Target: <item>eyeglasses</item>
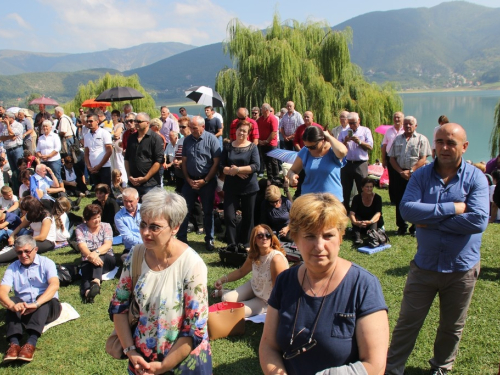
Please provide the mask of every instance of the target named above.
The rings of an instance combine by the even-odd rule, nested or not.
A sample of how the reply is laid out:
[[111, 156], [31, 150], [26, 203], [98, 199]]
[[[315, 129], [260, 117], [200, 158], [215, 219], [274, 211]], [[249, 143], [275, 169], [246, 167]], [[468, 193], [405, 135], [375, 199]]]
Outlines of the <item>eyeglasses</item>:
[[187, 126], [179, 126], [180, 129], [184, 129], [188, 127]]
[[316, 346], [317, 342], [315, 339], [310, 339], [310, 341], [299, 347], [295, 350], [289, 352], [285, 352], [282, 357], [286, 360], [292, 359], [293, 358], [308, 351], [314, 347]]
[[319, 141], [315, 143], [316, 144], [309, 146], [305, 145], [303, 146], [310, 150], [316, 150], [318, 146], [318, 145], [322, 140]]
[[133, 120], [134, 123], [139, 124], [147, 121], [143, 120]]
[[256, 112], [252, 112], [253, 115], [258, 115], [260, 113]]
[[271, 239], [272, 237], [273, 236], [269, 233], [258, 233], [256, 236], [257, 239], [262, 239], [266, 238], [267, 239]]
[[134, 120], [127, 120], [126, 123], [134, 123]]
[[15, 251], [18, 257], [19, 256], [20, 256], [24, 254], [26, 255], [30, 255], [36, 247], [36, 246], [34, 247], [30, 250]]
[[355, 122], [348, 122], [349, 125], [355, 125], [358, 123], [354, 121]]
[[87, 120], [87, 123], [92, 123], [96, 120]]
[[169, 226], [166, 226], [162, 227], [155, 224], [152, 224], [148, 225], [147, 223], [143, 222], [142, 221], [139, 225], [139, 226], [141, 230], [145, 230], [146, 228], [151, 232], [156, 234], [160, 233], [163, 229], [167, 228]]

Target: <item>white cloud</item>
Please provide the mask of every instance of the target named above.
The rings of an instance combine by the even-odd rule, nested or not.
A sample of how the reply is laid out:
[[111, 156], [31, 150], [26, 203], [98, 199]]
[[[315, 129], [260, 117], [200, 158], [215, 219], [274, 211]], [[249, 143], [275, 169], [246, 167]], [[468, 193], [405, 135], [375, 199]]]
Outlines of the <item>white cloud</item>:
[[12, 19], [16, 21], [18, 25], [26, 29], [31, 30], [32, 28], [19, 14], [15, 13], [11, 13], [6, 16], [6, 18]]

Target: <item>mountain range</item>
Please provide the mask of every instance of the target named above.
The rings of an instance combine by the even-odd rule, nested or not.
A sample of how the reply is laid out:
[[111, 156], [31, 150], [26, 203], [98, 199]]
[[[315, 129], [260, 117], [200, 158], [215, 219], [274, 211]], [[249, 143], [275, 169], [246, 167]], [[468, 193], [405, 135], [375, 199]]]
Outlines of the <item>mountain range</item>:
[[[380, 12], [371, 12], [351, 19], [333, 27], [333, 31], [352, 27], [353, 39], [350, 47], [351, 61], [362, 68], [368, 80], [377, 82], [396, 81], [401, 89], [419, 89], [474, 86], [500, 82], [500, 44], [497, 39], [500, 34], [500, 8], [492, 8], [461, 1], [451, 1], [429, 8], [411, 8]], [[75, 94], [78, 85], [106, 73], [120, 71], [125, 75], [138, 74], [142, 84], [155, 98], [158, 103], [183, 97], [185, 88], [195, 85], [214, 86], [216, 74], [221, 69], [232, 64], [228, 56], [223, 53], [222, 43], [198, 47], [173, 43], [157, 43], [138, 46], [122, 50], [111, 50], [79, 55], [60, 55], [19, 53], [8, 56], [7, 51], [0, 51], [0, 74], [8, 74], [3, 66], [12, 66], [31, 72], [43, 70], [43, 72], [0, 77], [0, 99], [25, 97], [35, 90], [63, 101], [71, 99]], [[75, 70], [85, 70], [68, 74], [73, 65]], [[100, 65], [91, 66], [93, 61], [100, 61]], [[161, 53], [170, 53], [169, 57], [163, 58]], [[67, 73], [47, 73], [61, 70]], [[77, 69], [76, 62], [84, 65]]]

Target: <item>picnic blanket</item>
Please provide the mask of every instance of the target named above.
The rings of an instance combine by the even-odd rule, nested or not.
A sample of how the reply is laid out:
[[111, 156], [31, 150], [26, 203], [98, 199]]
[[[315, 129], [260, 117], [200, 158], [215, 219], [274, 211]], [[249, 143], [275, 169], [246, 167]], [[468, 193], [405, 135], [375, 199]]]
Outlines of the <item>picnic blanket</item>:
[[61, 306], [62, 306], [61, 313], [58, 319], [44, 326], [43, 333], [54, 326], [62, 324], [71, 320], [74, 320], [80, 317], [80, 316], [76, 310], [68, 303], [62, 301]]

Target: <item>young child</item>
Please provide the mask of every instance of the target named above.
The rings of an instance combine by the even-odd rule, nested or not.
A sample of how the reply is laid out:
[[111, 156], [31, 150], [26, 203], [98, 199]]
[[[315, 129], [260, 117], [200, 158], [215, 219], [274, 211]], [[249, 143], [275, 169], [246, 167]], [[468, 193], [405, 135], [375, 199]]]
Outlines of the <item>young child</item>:
[[3, 186], [0, 191], [2, 196], [0, 199], [0, 208], [5, 211], [10, 212], [17, 213], [17, 212], [19, 208], [19, 204], [17, 196], [14, 195], [13, 192], [12, 188], [8, 186]]
[[112, 183], [111, 190], [118, 204], [118, 205], [122, 206], [123, 204], [123, 200], [122, 193], [125, 187], [126, 187], [126, 183], [122, 180], [122, 174], [120, 170], [118, 169], [113, 169], [112, 174]]
[[[0, 241], [7, 241], [10, 235], [15, 228], [21, 224], [21, 219], [16, 215], [10, 212], [0, 211]], [[3, 247], [0, 247], [0, 251], [1, 249]]]

